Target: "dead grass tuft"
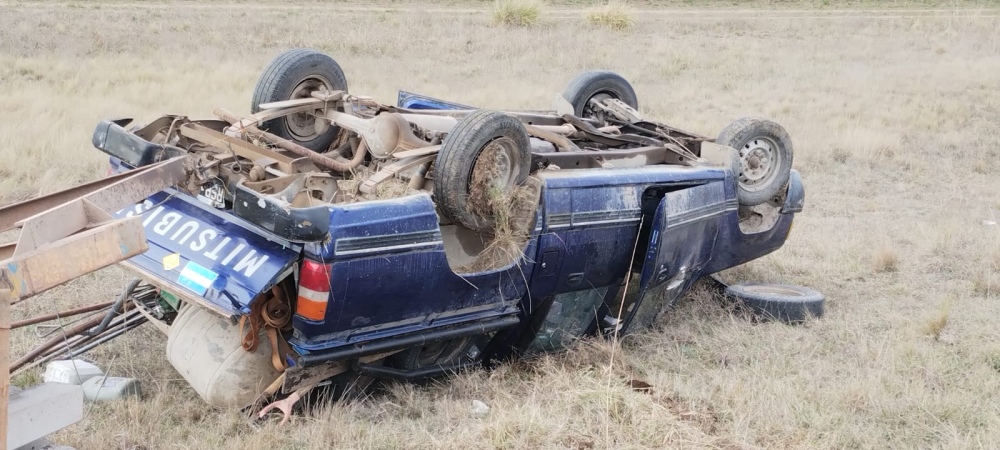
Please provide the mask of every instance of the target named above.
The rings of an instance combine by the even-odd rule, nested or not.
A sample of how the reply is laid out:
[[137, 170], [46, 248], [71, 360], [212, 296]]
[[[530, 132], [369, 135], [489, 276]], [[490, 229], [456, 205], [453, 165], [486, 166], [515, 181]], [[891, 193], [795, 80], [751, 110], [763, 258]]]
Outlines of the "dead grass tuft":
[[898, 270], [899, 260], [898, 252], [890, 246], [883, 246], [874, 252], [872, 256], [872, 266], [876, 272], [894, 272]]
[[924, 326], [924, 334], [931, 337], [935, 340], [939, 340], [942, 333], [948, 324], [953, 301], [949, 299], [942, 303], [938, 310], [928, 318]]
[[634, 23], [633, 15], [635, 10], [625, 1], [621, 0], [610, 0], [603, 5], [588, 10], [585, 17], [588, 23], [594, 26], [602, 27], [617, 31], [624, 31], [633, 27]]
[[541, 16], [543, 6], [542, 2], [535, 0], [497, 0], [494, 5], [492, 12], [492, 19], [494, 24], [507, 26], [524, 27], [532, 26], [537, 24]]
[[525, 184], [508, 191], [494, 185], [492, 181], [500, 176], [497, 164], [490, 164], [490, 158], [498, 158], [501, 148], [491, 147], [483, 151], [478, 160], [470, 184], [470, 195], [468, 201], [469, 211], [483, 217], [491, 217], [494, 224], [490, 240], [481, 254], [472, 263], [456, 268], [458, 272], [475, 272], [501, 268], [524, 258], [523, 249], [528, 238], [534, 221], [539, 192], [537, 187], [538, 181], [532, 178], [528, 179]]
[[407, 181], [396, 177], [392, 177], [377, 184], [374, 189], [375, 197], [379, 199], [387, 199], [401, 197], [416, 191], [410, 188], [409, 187]]
[[998, 274], [996, 273], [988, 267], [978, 269], [974, 274], [972, 281], [974, 294], [988, 298], [993, 295], [996, 295], [1000, 284], [1000, 279], [998, 279]]

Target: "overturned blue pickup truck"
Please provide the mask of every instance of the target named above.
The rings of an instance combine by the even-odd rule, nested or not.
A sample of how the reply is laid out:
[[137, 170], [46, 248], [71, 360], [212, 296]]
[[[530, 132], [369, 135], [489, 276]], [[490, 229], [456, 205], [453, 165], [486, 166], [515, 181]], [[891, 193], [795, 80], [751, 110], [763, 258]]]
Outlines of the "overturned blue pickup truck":
[[[754, 118], [739, 119], [712, 139], [643, 118], [633, 87], [619, 74], [590, 70], [572, 80], [549, 111], [491, 111], [401, 91], [394, 106], [348, 92], [345, 76], [333, 58], [311, 50], [290, 50], [272, 60], [255, 88], [250, 116], [216, 110], [219, 119], [195, 120], [167, 115], [144, 126], [130, 126], [127, 120], [101, 122], [94, 134], [94, 146], [110, 155], [115, 170], [124, 171], [177, 158], [186, 158], [187, 181], [117, 213], [121, 216], [142, 215], [150, 250], [123, 263], [160, 291], [157, 298], [134, 302], [168, 337], [168, 360], [208, 403], [241, 407], [267, 399], [297, 399], [312, 389], [330, 389], [337, 397], [361, 392], [375, 379], [417, 380], [471, 366], [558, 350], [583, 336], [617, 336], [649, 327], [698, 279], [776, 251], [784, 242], [805, 198], [801, 178], [792, 168], [792, 145], [788, 134], [775, 122]], [[792, 287], [750, 286], [743, 293], [793, 318], [820, 312]]]

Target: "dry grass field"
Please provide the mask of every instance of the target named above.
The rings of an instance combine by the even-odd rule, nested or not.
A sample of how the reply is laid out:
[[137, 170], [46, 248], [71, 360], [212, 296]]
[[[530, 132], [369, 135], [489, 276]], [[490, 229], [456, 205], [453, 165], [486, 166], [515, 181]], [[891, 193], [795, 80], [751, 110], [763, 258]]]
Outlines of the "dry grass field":
[[[110, 374], [140, 377], [146, 393], [142, 400], [87, 406], [84, 421], [56, 435], [54, 441], [82, 449], [335, 448], [999, 448], [1000, 442], [1000, 127], [1000, 12], [995, 5], [893, 3], [851, 3], [845, 11], [810, 2], [770, 4], [781, 9], [676, 3], [675, 7], [636, 5], [631, 26], [620, 32], [590, 24], [582, 7], [566, 4], [545, 7], [534, 25], [524, 28], [492, 25], [489, 1], [418, 6], [399, 3], [345, 4], [83, 3], [0, 3], [0, 205], [103, 176], [107, 158], [89, 146], [92, 129], [99, 119], [125, 115], [145, 122], [165, 112], [207, 117], [216, 106], [246, 112], [259, 70], [276, 54], [291, 47], [312, 47], [332, 54], [345, 69], [351, 90], [391, 102], [398, 88], [496, 108], [543, 108], [573, 75], [587, 68], [608, 68], [624, 74], [635, 86], [645, 114], [710, 136], [741, 115], [764, 115], [784, 124], [796, 145], [795, 165], [806, 182], [807, 202], [785, 246], [775, 254], [723, 274], [726, 280], [787, 282], [811, 286], [828, 295], [827, 317], [801, 326], [751, 322], [730, 312], [704, 290], [691, 293], [656, 329], [616, 345], [584, 341], [568, 353], [453, 377], [423, 386], [393, 385], [367, 401], [329, 406], [284, 426], [251, 424], [234, 412], [208, 409], [164, 359], [164, 339], [148, 325], [91, 354]], [[14, 320], [63, 306], [109, 299], [130, 276], [112, 267], [14, 307]], [[14, 333], [15, 356], [31, 345], [34, 329]], [[651, 383], [652, 393], [631, 391], [629, 378]], [[490, 405], [485, 416], [470, 413], [473, 399]], [[15, 381], [27, 385], [40, 377], [36, 370]]]

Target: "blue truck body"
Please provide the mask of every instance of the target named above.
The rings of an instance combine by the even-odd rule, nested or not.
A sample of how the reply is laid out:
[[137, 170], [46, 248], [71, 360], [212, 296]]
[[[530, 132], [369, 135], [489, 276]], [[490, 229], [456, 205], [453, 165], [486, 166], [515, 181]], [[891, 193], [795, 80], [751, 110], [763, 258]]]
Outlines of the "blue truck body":
[[[679, 298], [697, 279], [771, 253], [784, 243], [795, 213], [801, 211], [804, 193], [800, 176], [793, 171], [775, 224], [762, 232], [746, 233], [739, 226], [736, 179], [730, 169], [659, 164], [632, 168], [539, 171], [540, 203], [522, 257], [500, 269], [475, 273], [456, 273], [446, 258], [442, 226], [430, 195], [423, 193], [390, 199], [328, 205], [329, 234], [321, 241], [292, 242], [227, 210], [219, 210], [177, 190], [162, 191], [117, 215], [143, 214], [150, 250], [126, 263], [149, 281], [183, 299], [235, 318], [250, 311], [252, 301], [284, 278], [298, 275], [298, 265], [307, 259], [329, 265], [331, 285], [325, 319], [320, 321], [294, 316], [288, 340], [296, 354], [289, 363], [307, 365], [376, 351], [380, 342], [414, 342], [413, 337], [480, 325], [490, 341], [481, 348], [486, 357], [502, 358], [513, 353], [527, 354], [558, 349], [573, 339], [611, 328], [624, 333], [650, 326], [660, 312]], [[450, 109], [464, 106], [401, 92], [398, 106], [413, 109]], [[113, 166], [127, 169], [113, 158]]]

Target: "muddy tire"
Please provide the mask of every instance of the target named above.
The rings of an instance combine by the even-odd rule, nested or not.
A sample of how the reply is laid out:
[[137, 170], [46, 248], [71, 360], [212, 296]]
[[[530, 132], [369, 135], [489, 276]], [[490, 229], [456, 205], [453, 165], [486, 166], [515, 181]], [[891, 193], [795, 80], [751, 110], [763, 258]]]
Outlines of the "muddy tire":
[[747, 309], [754, 314], [766, 320], [776, 320], [788, 323], [798, 323], [806, 321], [811, 318], [818, 318], [823, 316], [825, 309], [825, 297], [817, 291], [804, 287], [792, 285], [766, 284], [751, 283], [728, 286], [725, 291], [727, 296], [736, 300], [738, 304]]
[[[256, 85], [251, 104], [252, 113], [260, 112], [260, 104], [302, 98], [310, 98], [311, 92], [322, 89], [347, 91], [347, 83], [343, 72], [337, 62], [325, 54], [310, 49], [293, 49], [278, 55], [264, 70]], [[267, 121], [262, 124], [262, 129], [316, 151], [327, 151], [340, 130], [308, 113], [299, 113]]]
[[766, 202], [778, 195], [787, 183], [790, 176], [793, 157], [793, 147], [789, 135], [778, 123], [761, 118], [750, 117], [737, 120], [725, 128], [716, 139], [716, 143], [733, 147], [739, 152], [741, 164], [737, 174], [739, 203], [748, 206], [758, 205]]
[[571, 80], [561, 95], [573, 106], [575, 115], [584, 118], [592, 118], [597, 117], [588, 104], [591, 99], [598, 99], [610, 97], [620, 100], [636, 110], [638, 107], [637, 97], [633, 88], [622, 76], [612, 71], [592, 70], [581, 73]]
[[408, 349], [389, 357], [391, 364], [396, 368], [409, 370], [420, 369], [433, 366], [446, 366], [460, 363], [465, 359], [470, 347], [474, 342], [472, 336], [454, 339], [431, 342], [419, 347]]
[[[489, 208], [475, 198], [485, 198], [484, 189], [495, 189], [508, 194], [516, 187], [524, 183], [529, 174], [531, 160], [529, 138], [523, 126], [516, 118], [497, 111], [479, 110], [460, 120], [445, 139], [435, 163], [434, 196], [441, 212], [446, 218], [474, 231], [492, 232], [495, 223]], [[481, 179], [488, 179], [488, 184], [476, 182]]]

